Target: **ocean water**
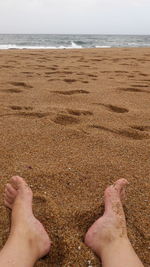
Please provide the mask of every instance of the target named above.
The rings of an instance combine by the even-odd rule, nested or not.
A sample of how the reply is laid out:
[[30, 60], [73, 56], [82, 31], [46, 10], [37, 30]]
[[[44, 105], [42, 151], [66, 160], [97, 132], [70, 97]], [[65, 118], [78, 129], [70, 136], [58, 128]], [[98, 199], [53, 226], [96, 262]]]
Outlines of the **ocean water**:
[[50, 34], [0, 34], [0, 49], [62, 49], [95, 48], [99, 48], [122, 47], [150, 47], [150, 35], [85, 35], [87, 34], [81, 35], [64, 35], [56, 34], [58, 35]]

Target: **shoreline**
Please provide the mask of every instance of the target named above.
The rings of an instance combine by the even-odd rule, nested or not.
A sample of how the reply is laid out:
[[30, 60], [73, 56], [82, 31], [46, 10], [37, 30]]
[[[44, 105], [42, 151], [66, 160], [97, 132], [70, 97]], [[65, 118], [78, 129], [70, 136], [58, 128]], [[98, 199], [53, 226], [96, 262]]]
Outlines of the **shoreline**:
[[120, 47], [114, 46], [100, 46], [98, 47], [90, 47], [74, 48], [66, 47], [62, 48], [58, 47], [59, 48], [55, 47], [54, 48], [52, 47], [35, 47], [35, 48], [33, 47], [29, 48], [31, 47], [23, 48], [25, 47], [21, 48], [17, 47], [18, 48], [0, 48], [0, 51], [11, 50], [16, 51], [16, 50], [18, 51], [23, 50], [27, 51], [34, 50], [36, 51], [51, 50], [49, 51], [54, 50], [63, 50], [61, 51], [66, 50], [74, 50], [76, 51], [85, 50], [104, 49], [150, 49], [150, 46], [124, 46]]

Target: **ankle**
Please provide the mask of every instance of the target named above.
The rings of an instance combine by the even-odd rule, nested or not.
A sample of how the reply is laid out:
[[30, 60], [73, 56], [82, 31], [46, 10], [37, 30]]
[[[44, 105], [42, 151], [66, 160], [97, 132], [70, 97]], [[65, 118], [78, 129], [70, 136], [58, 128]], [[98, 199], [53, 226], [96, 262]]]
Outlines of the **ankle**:
[[23, 224], [18, 224], [17, 226], [11, 227], [11, 229], [9, 237], [9, 242], [14, 241], [12, 242], [17, 243], [21, 245], [24, 250], [28, 253], [32, 255], [33, 259], [37, 260], [39, 257], [41, 251], [40, 250], [41, 240], [41, 236], [39, 236], [39, 234], [36, 230], [36, 226], [34, 230], [30, 229], [31, 228], [27, 226], [29, 225]]
[[106, 252], [106, 255], [110, 249], [111, 250], [113, 249], [111, 248], [116, 248], [122, 245], [122, 243], [125, 247], [125, 245], [129, 245], [130, 242], [128, 238], [126, 233], [122, 234], [124, 235], [119, 235], [119, 233], [114, 231], [113, 233], [112, 229], [107, 228], [105, 232], [103, 228], [103, 230], [101, 234], [97, 234], [99, 233], [95, 230], [97, 229], [89, 229], [85, 237], [85, 244], [89, 247], [100, 257]]
[[122, 236], [124, 237], [118, 237], [115, 239], [111, 240], [108, 242], [106, 242], [98, 248], [98, 255], [100, 255], [103, 259], [103, 256], [107, 255], [109, 252], [111, 255], [111, 251], [113, 253], [119, 251], [121, 247], [122, 248], [131, 247], [131, 245], [130, 241], [127, 236]]

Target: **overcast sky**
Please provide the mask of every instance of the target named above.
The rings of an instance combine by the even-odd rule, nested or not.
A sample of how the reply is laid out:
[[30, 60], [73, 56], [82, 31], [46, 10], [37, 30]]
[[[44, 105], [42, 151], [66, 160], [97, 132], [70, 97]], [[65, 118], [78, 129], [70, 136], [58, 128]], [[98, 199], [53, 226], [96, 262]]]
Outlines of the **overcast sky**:
[[150, 0], [0, 0], [0, 33], [57, 33], [64, 34], [73, 33], [108, 34], [150, 34]]

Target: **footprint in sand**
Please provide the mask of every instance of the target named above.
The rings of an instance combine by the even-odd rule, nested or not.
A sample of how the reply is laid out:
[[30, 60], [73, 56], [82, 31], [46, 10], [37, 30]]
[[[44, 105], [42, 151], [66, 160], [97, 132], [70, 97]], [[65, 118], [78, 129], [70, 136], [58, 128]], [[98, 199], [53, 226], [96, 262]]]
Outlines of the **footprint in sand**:
[[108, 70], [104, 71], [100, 71], [100, 73], [104, 73], [109, 74], [107, 73], [112, 73], [112, 71], [106, 71]]
[[21, 87], [19, 86], [26, 88], [33, 88], [31, 85], [27, 84], [24, 82], [10, 82], [9, 84], [16, 86], [18, 86]]
[[150, 137], [149, 135], [135, 132], [133, 130], [133, 132], [129, 130], [120, 130], [116, 132], [118, 133], [116, 134], [123, 135], [121, 136], [126, 137], [130, 139], [138, 140], [149, 139]]
[[122, 65], [129, 66], [131, 64], [124, 63], [119, 64]]
[[144, 88], [149, 87], [149, 85], [145, 85], [141, 84], [143, 85], [139, 84], [133, 84], [132, 87], [139, 87]]
[[93, 78], [99, 77], [97, 75], [93, 74], [88, 74], [89, 77], [95, 77]]
[[139, 92], [150, 93], [150, 91], [146, 90], [139, 89], [137, 88], [129, 87], [127, 88], [123, 88], [119, 89], [120, 91], [133, 92]]
[[64, 79], [65, 82], [70, 83], [76, 82], [78, 80], [72, 79]]
[[129, 110], [125, 108], [120, 107], [112, 105], [106, 105], [107, 108], [111, 111], [118, 113], [125, 113], [129, 112]]
[[49, 115], [48, 113], [36, 112], [27, 112], [29, 113], [25, 112], [21, 112], [16, 114], [18, 116], [33, 118], [41, 118], [45, 117]]
[[135, 76], [136, 75], [131, 75], [133, 74], [126, 76], [129, 78], [134, 78]]
[[30, 72], [29, 72], [26, 71], [21, 73], [25, 74], [32, 74], [34, 73]]
[[85, 110], [77, 110], [67, 109], [68, 113], [72, 115], [79, 116], [83, 115], [88, 116], [89, 115], [93, 115], [93, 113], [89, 111]]
[[150, 129], [150, 126], [131, 126], [131, 128], [136, 130], [143, 131], [148, 131], [149, 133]]
[[69, 71], [63, 71], [60, 73], [65, 74], [73, 74], [73, 72]]
[[114, 112], [119, 113], [125, 113], [129, 112], [129, 110], [125, 108], [117, 107], [119, 106], [110, 105], [106, 105], [107, 108]]
[[103, 106], [107, 108], [108, 110], [118, 113], [125, 113], [129, 112], [129, 110], [125, 108], [120, 107], [113, 105], [108, 105], [100, 103], [94, 103], [94, 104]]
[[150, 79], [142, 79], [144, 80], [140, 80], [143, 82], [150, 82]]
[[143, 73], [139, 72], [139, 76], [140, 75], [145, 77], [150, 75]]
[[63, 125], [65, 126], [79, 123], [80, 122], [79, 119], [73, 116], [64, 114], [57, 114], [57, 115], [53, 121], [54, 122], [57, 124]]
[[30, 107], [26, 107], [16, 106], [11, 106], [9, 107], [13, 110], [33, 110], [33, 108], [29, 106]]
[[76, 75], [82, 76], [87, 74], [83, 72], [79, 72], [81, 73], [76, 73]]
[[3, 68], [14, 68], [14, 66], [6, 65], [1, 65], [0, 67]]
[[150, 138], [150, 136], [147, 134], [138, 133], [137, 131], [127, 130], [126, 129], [122, 130], [117, 130], [108, 128], [103, 126], [97, 125], [91, 125], [88, 127], [92, 128], [96, 128], [95, 129], [106, 131], [114, 134], [120, 135], [120, 136], [135, 140], [139, 140], [148, 139]]
[[83, 81], [80, 82], [84, 83], [89, 83], [89, 81], [83, 80]]
[[[58, 79], [50, 79], [47, 81], [51, 82], [61, 80], [57, 78]], [[44, 77], [48, 77], [50, 76], [46, 76]]]
[[113, 72], [120, 74], [122, 73], [122, 74], [126, 73], [130, 73], [127, 71], [123, 71], [117, 70]]
[[[0, 116], [2, 117], [13, 116], [22, 117], [27, 118], [25, 117], [32, 118], [41, 118], [45, 117], [49, 115], [49, 113], [35, 112], [28, 112], [20, 111], [22, 112], [14, 113], [9, 113], [1, 115]], [[16, 110], [20, 110], [18, 108], [18, 106]]]
[[50, 67], [49, 70], [53, 70], [56, 71], [57, 69], [57, 67]]
[[71, 90], [69, 91], [52, 91], [52, 93], [66, 95], [82, 94], [87, 94], [91, 93], [85, 90]]
[[91, 59], [90, 61], [98, 62], [103, 61], [102, 59]]
[[45, 72], [46, 75], [59, 74], [61, 72], [57, 71], [52, 71], [54, 72]]
[[19, 89], [5, 89], [7, 90], [3, 89], [5, 90], [0, 90], [3, 91], [5, 93], [21, 93], [23, 91]]

